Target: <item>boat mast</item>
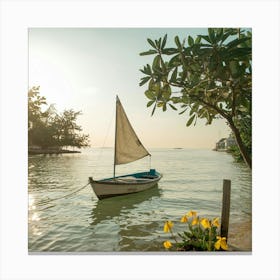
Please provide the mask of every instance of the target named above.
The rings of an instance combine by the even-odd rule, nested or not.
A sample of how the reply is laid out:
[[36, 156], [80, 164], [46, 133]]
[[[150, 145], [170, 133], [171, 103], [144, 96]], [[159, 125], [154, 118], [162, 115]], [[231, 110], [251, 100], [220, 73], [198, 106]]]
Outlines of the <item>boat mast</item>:
[[115, 108], [116, 112], [115, 115], [116, 113], [115, 120], [115, 137], [114, 152], [114, 162], [113, 177], [115, 178], [116, 161], [116, 142], [117, 136], [116, 138], [117, 132], [117, 107], [118, 97], [116, 94], [116, 104]]

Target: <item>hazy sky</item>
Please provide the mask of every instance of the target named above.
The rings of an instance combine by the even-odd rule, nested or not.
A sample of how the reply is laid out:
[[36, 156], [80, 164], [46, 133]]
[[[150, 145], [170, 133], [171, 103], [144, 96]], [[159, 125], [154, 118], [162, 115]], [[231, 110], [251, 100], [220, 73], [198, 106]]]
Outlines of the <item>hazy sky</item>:
[[47, 98], [48, 105], [54, 103], [59, 113], [66, 109], [82, 110], [83, 115], [78, 118], [78, 123], [83, 127], [83, 132], [90, 135], [92, 147], [113, 146], [114, 139], [115, 96], [118, 95], [135, 130], [142, 142], [147, 148], [160, 147], [213, 148], [219, 138], [228, 136], [230, 130], [223, 120], [216, 120], [209, 126], [205, 126], [205, 120], [198, 121], [196, 126], [186, 127], [187, 115], [178, 115], [177, 111], [169, 110], [163, 113], [159, 108], [151, 118], [151, 108], [146, 107], [147, 99], [144, 94], [147, 85], [140, 87], [139, 83], [142, 73], [138, 70], [152, 61], [152, 56], [141, 57], [139, 53], [150, 49], [147, 38], [156, 39], [168, 34], [167, 46], [174, 46], [174, 38], [177, 34], [182, 39], [190, 35], [207, 33], [207, 29], [141, 28], [30, 28], [29, 33], [29, 87], [40, 85], [40, 93]]

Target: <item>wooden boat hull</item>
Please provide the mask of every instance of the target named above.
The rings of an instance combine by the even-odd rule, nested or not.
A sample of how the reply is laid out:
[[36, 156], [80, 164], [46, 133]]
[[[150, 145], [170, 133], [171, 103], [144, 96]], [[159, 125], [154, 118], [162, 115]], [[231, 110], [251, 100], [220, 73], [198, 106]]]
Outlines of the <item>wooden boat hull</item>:
[[100, 180], [93, 180], [90, 176], [89, 181], [94, 192], [99, 199], [109, 198], [110, 197], [124, 195], [144, 191], [151, 188], [157, 184], [160, 179], [161, 179], [162, 175], [154, 170], [150, 170], [150, 172], [144, 172], [115, 177], [116, 178], [111, 178]]

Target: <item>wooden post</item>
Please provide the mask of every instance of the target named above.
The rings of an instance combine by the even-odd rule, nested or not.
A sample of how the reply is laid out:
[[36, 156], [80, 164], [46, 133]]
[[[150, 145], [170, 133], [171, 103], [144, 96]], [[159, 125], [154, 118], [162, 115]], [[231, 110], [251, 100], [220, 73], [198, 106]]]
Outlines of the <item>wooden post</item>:
[[221, 237], [225, 237], [228, 238], [229, 217], [230, 209], [230, 203], [231, 185], [231, 181], [229, 180], [224, 179], [223, 182], [223, 196], [222, 207], [221, 226]]

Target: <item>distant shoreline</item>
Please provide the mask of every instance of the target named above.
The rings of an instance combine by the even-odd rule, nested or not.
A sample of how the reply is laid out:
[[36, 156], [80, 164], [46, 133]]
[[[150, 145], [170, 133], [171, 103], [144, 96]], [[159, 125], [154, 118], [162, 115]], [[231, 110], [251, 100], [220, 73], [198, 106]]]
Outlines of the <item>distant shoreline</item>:
[[28, 153], [29, 155], [42, 154], [58, 154], [75, 153], [82, 153], [79, 151], [63, 150], [44, 149], [28, 149]]

